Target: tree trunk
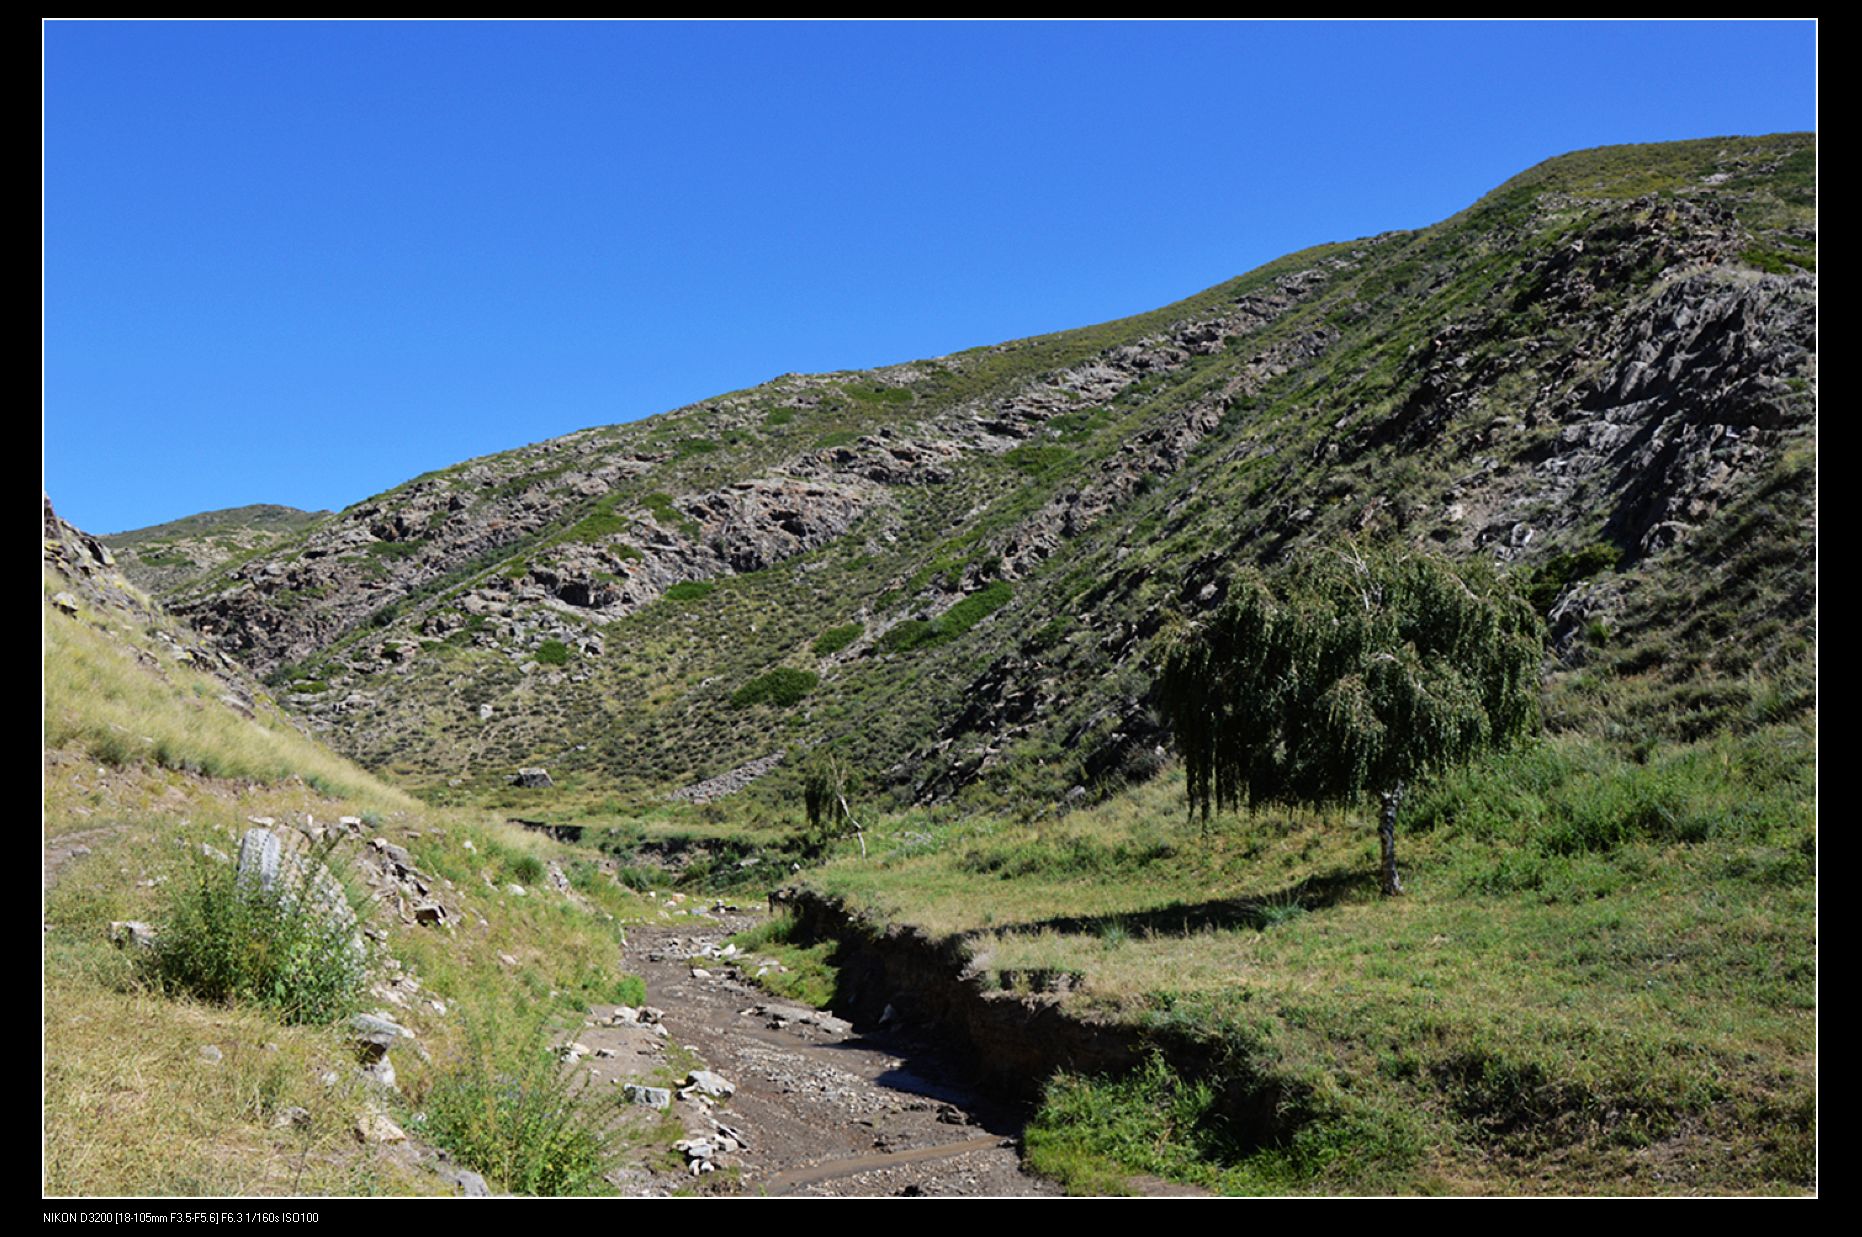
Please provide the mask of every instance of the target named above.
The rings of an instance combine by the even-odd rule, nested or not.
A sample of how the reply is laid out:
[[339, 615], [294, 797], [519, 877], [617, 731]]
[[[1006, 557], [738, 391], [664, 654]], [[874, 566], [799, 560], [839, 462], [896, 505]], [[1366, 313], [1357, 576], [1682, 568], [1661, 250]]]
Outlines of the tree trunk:
[[1404, 793], [1404, 785], [1399, 781], [1393, 789], [1381, 792], [1382, 809], [1379, 830], [1382, 853], [1382, 891], [1387, 897], [1402, 893], [1402, 886], [1396, 862], [1395, 845], [1395, 829], [1397, 812]]

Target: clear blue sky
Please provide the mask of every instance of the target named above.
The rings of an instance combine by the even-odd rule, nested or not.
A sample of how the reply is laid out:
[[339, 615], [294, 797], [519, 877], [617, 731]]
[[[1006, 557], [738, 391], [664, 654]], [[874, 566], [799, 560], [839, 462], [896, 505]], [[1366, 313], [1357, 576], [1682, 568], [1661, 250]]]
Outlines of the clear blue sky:
[[1164, 304], [1305, 245], [1435, 222], [1541, 158], [1601, 144], [1814, 128], [1814, 24], [584, 24], [52, 22], [44, 26], [44, 485], [63, 515], [100, 533], [251, 501], [337, 508], [432, 468], [594, 425], [634, 419], [789, 372], [869, 367], [1118, 317]]

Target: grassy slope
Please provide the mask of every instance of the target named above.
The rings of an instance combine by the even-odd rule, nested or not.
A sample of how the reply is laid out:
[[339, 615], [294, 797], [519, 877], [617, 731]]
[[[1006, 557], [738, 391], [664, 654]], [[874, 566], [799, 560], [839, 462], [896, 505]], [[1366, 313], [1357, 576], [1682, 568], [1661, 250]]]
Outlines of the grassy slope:
[[[869, 830], [870, 861], [846, 852], [807, 881], [876, 917], [959, 939], [1003, 988], [1073, 975], [1065, 1001], [1080, 1014], [1184, 1032], [1220, 1046], [1229, 1063], [1212, 1078], [1057, 1079], [1029, 1140], [1034, 1163], [1082, 1190], [1114, 1189], [1125, 1174], [1146, 1170], [1236, 1192], [1732, 1192], [1806, 1189], [1813, 1181], [1815, 1124], [1814, 735], [1787, 726], [1655, 750], [1640, 764], [1591, 739], [1552, 739], [1427, 788], [1413, 807], [1401, 846], [1408, 896], [1378, 897], [1372, 815], [1264, 812], [1203, 827], [1185, 820], [1180, 774], [1076, 814], [1032, 823], [916, 813]], [[1277, 1088], [1282, 1100], [1270, 1137], [1249, 1137], [1218, 1115], [1200, 1088]]]
[[133, 582], [155, 594], [164, 595], [185, 589], [203, 574], [250, 559], [293, 534], [316, 525], [331, 514], [327, 511], [309, 512], [281, 505], [261, 504], [194, 514], [169, 522], [100, 537], [117, 556], [122, 570]]
[[[229, 851], [254, 814], [289, 822], [360, 814], [374, 832], [409, 848], [421, 868], [442, 880], [445, 904], [463, 913], [456, 931], [404, 926], [388, 906], [376, 905], [366, 921], [385, 933], [392, 957], [421, 987], [400, 1006], [374, 1001], [416, 1031], [434, 1063], [397, 1052], [403, 1099], [395, 1114], [409, 1123], [432, 1083], [452, 1067], [469, 1024], [517, 1018], [574, 1026], [589, 1003], [639, 998], [638, 984], [621, 973], [618, 932], [624, 922], [667, 914], [614, 883], [586, 852], [573, 851], [475, 812], [433, 811], [300, 734], [263, 700], [258, 719], [246, 719], [219, 703], [215, 681], [175, 664], [153, 630], [124, 615], [90, 610], [73, 617], [45, 605], [45, 834], [91, 850], [65, 864], [44, 903], [45, 1191], [50, 1194], [426, 1193], [447, 1190], [406, 1156], [358, 1146], [352, 1129], [366, 1102], [346, 1040], [333, 1028], [285, 1025], [263, 1010], [212, 1004], [161, 993], [107, 939], [111, 920], [163, 921], [169, 889], [185, 882], [201, 842]], [[502, 889], [553, 859], [565, 865], [578, 897], [558, 896], [541, 880], [521, 899]], [[308, 1128], [273, 1128], [279, 1113], [295, 1105], [311, 1111]], [[218, 1064], [199, 1056], [209, 1044], [222, 1050]]]

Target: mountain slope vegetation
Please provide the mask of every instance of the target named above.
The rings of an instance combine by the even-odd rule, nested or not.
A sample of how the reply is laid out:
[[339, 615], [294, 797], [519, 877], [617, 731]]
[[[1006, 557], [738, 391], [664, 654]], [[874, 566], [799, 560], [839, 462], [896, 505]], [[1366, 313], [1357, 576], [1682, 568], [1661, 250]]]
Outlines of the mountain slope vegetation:
[[[829, 746], [900, 801], [941, 799], [973, 786], [1048, 795], [1148, 776], [1166, 739], [1147, 698], [1149, 641], [1166, 611], [1217, 604], [1228, 565], [1277, 560], [1295, 545], [1349, 534], [1440, 545], [1532, 574], [1561, 651], [1555, 717], [1627, 732], [1693, 734], [1807, 701], [1815, 369], [1814, 142], [1790, 135], [1579, 152], [1531, 169], [1443, 224], [1295, 253], [1168, 308], [1118, 322], [861, 373], [793, 375], [641, 422], [583, 432], [422, 476], [168, 594], [173, 603], [352, 756], [430, 787], [490, 796], [515, 765], [546, 763], [571, 794], [660, 793], [796, 747]], [[819, 676], [804, 698], [730, 708], [748, 683], [781, 669]], [[823, 654], [816, 644], [856, 623], [859, 635]]]

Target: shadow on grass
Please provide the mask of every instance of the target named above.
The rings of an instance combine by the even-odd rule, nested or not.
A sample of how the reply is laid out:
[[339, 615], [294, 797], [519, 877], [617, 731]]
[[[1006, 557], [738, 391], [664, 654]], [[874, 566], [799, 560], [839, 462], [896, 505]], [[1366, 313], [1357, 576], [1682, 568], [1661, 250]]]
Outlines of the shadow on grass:
[[1267, 929], [1310, 911], [1333, 906], [1354, 896], [1377, 891], [1379, 878], [1375, 872], [1338, 870], [1304, 879], [1274, 893], [1262, 896], [1173, 903], [1149, 909], [1098, 915], [1058, 916], [1022, 923], [996, 923], [963, 933], [959, 939], [967, 941], [990, 935], [1028, 935], [1047, 931], [1077, 935], [1099, 935], [1119, 931], [1133, 936], [1155, 938], [1186, 937], [1210, 930]]

